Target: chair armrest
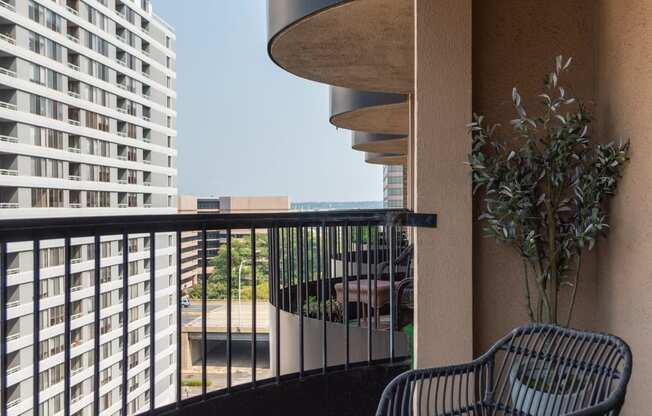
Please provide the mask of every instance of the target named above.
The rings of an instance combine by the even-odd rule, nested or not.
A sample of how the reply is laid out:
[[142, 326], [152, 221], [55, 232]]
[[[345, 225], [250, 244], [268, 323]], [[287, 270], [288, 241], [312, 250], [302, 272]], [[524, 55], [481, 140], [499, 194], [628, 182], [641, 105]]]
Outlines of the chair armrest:
[[478, 382], [482, 383], [480, 376], [487, 367], [486, 362], [477, 360], [469, 363], [443, 367], [410, 370], [398, 376], [388, 384], [383, 393], [375, 416], [406, 416], [414, 414], [425, 414], [435, 416], [441, 416], [455, 414], [463, 414], [481, 409], [482, 386], [475, 386]]

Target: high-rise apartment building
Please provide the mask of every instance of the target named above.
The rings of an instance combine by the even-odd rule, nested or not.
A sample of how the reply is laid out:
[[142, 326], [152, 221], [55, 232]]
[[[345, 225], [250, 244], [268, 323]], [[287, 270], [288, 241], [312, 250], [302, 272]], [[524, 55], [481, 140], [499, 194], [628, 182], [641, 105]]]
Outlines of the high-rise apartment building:
[[383, 167], [383, 204], [385, 208], [405, 208], [405, 195], [406, 191], [404, 169], [403, 165], [387, 165]]
[[[176, 213], [176, 154], [175, 31], [153, 13], [149, 0], [0, 0], [0, 215], [1, 219], [52, 216], [79, 216]], [[174, 235], [159, 233], [152, 242], [149, 235], [130, 234], [125, 246], [121, 236], [102, 237], [100, 245], [100, 277], [95, 272], [96, 253], [93, 238], [70, 240], [71, 269], [66, 271], [64, 240], [42, 241], [35, 256], [33, 242], [8, 244], [6, 289], [8, 374], [5, 381], [9, 416], [34, 415], [34, 398], [38, 393], [39, 416], [61, 415], [67, 393], [72, 416], [92, 415], [95, 366], [99, 362], [99, 409], [102, 415], [120, 415], [125, 390], [129, 415], [148, 409], [150, 397], [150, 357], [154, 354], [156, 406], [175, 398], [175, 319], [176, 292]], [[155, 305], [150, 305], [150, 247], [155, 242]], [[155, 313], [155, 352], [150, 344], [150, 316]], [[33, 326], [39, 327], [39, 357], [35, 357]], [[95, 326], [99, 324], [100, 356], [95, 357]], [[40, 265], [39, 289], [32, 282], [34, 265]], [[100, 286], [100, 305], [93, 302], [96, 281]], [[70, 304], [70, 328], [65, 328], [66, 302]], [[123, 249], [128, 249], [128, 270], [123, 270]], [[129, 296], [127, 316], [123, 314], [122, 297]], [[123, 294], [123, 273], [128, 275], [128, 292]], [[34, 311], [32, 298], [40, 297], [40, 311]], [[65, 275], [69, 275], [70, 298], [66, 299]], [[124, 389], [122, 375], [126, 365], [128, 383]], [[67, 342], [71, 345], [69, 358], [63, 354]], [[38, 389], [34, 388], [35, 363], [38, 374]], [[94, 322], [96, 308], [100, 308], [100, 322]]]

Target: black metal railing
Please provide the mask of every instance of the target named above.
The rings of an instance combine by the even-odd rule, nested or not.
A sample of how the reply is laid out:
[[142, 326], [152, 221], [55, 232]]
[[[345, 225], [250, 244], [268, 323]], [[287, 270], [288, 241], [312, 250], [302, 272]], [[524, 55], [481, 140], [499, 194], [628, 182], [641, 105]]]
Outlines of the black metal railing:
[[[224, 393], [342, 368], [361, 362], [369, 364], [396, 359], [396, 283], [411, 277], [409, 264], [401, 254], [409, 247], [410, 227], [435, 227], [435, 215], [416, 214], [403, 210], [372, 210], [262, 214], [222, 214], [164, 215], [10, 220], [0, 221], [0, 409], [3, 415], [21, 414], [21, 405], [37, 416], [54, 413], [40, 400], [63, 384], [61, 407], [65, 416], [73, 415], [72, 390], [79, 401], [86, 397], [93, 414], [102, 414], [118, 407], [121, 414], [170, 411]], [[198, 288], [181, 288], [182, 242], [190, 232], [199, 235], [200, 265]], [[234, 295], [241, 296], [241, 270], [248, 267], [250, 296], [250, 332], [243, 334], [241, 325], [233, 329]], [[78, 382], [70, 363], [79, 355], [72, 333], [92, 332], [92, 347], [85, 350], [93, 360], [92, 375]], [[267, 317], [271, 366], [264, 379], [258, 379], [260, 357], [258, 329], [264, 316], [256, 300], [264, 296], [273, 307]], [[43, 373], [45, 335], [64, 333], [64, 347], [54, 355], [63, 359], [63, 374], [50, 378]], [[223, 363], [225, 382], [209, 392], [209, 337], [214, 337], [225, 346]], [[283, 318], [297, 321], [300, 335], [289, 340], [298, 344], [296, 371], [283, 370]], [[199, 318], [199, 366], [195, 366], [189, 341], [193, 323], [183, 324], [190, 313], [185, 313], [181, 300], [192, 296], [200, 307]], [[317, 321], [321, 324], [321, 365], [306, 363], [306, 320]], [[250, 381], [234, 380], [234, 344], [250, 338]], [[71, 278], [83, 268], [72, 260], [72, 249], [85, 246], [89, 280], [74, 292]], [[181, 362], [190, 355], [188, 366], [201, 372], [200, 388], [192, 398], [183, 397], [183, 374], [189, 372]], [[332, 358], [328, 348], [329, 329], [337, 325], [344, 331], [343, 358]], [[207, 258], [207, 233], [216, 230], [226, 233], [226, 240], [215, 259]], [[366, 358], [352, 358], [350, 330], [366, 331]], [[113, 355], [105, 351], [103, 340], [116, 315], [119, 323], [118, 350]], [[22, 363], [9, 375], [9, 358], [22, 348], [32, 348], [32, 363]], [[175, 379], [165, 390], [174, 393], [157, 399], [157, 378], [162, 367]], [[148, 363], [143, 373], [146, 389], [130, 373], [132, 354], [145, 351], [143, 362], [135, 358], [133, 367]], [[78, 323], [85, 317], [72, 314], [72, 303], [87, 301], [90, 329]], [[383, 331], [389, 336], [386, 351], [373, 353], [374, 336]], [[150, 239], [142, 254], [130, 249], [130, 238]], [[158, 356], [163, 342], [174, 352], [174, 362], [165, 363]], [[142, 309], [149, 302], [146, 326], [136, 327]], [[9, 276], [9, 256], [19, 259], [18, 271]], [[62, 291], [50, 286], [59, 269], [62, 274]], [[9, 290], [19, 293], [16, 306], [8, 307]], [[62, 296], [63, 317], [60, 311], [50, 297]], [[31, 396], [22, 387], [28, 379], [33, 385]], [[144, 350], [129, 348], [144, 340], [148, 342]], [[112, 390], [104, 389], [107, 378], [118, 386]], [[150, 262], [142, 273], [137, 262]], [[108, 314], [111, 306], [120, 307], [117, 314]], [[169, 338], [157, 333], [157, 329], [167, 329]], [[114, 378], [112, 362], [121, 370]], [[114, 279], [110, 267], [121, 270]], [[235, 292], [234, 281], [236, 270], [239, 284]], [[244, 316], [238, 301], [237, 317]], [[139, 298], [141, 282], [147, 288]], [[24, 266], [31, 255], [31, 270]], [[56, 254], [59, 246], [63, 253], [61, 260]], [[54, 250], [45, 257], [44, 250]]]

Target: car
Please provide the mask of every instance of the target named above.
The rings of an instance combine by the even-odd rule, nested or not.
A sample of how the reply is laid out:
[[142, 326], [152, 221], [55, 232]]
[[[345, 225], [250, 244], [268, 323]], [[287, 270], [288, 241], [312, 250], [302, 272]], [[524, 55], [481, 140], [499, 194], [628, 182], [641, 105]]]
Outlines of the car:
[[182, 305], [185, 309], [186, 308], [190, 306], [190, 302], [187, 296], [183, 296], [181, 299], [181, 307]]

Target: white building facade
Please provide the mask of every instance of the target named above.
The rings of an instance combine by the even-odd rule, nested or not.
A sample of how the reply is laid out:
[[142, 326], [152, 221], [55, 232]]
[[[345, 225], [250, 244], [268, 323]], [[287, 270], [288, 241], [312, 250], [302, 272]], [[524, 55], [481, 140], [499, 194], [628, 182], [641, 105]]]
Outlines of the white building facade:
[[[0, 219], [74, 216], [176, 214], [176, 59], [174, 30], [153, 13], [149, 0], [0, 0]], [[70, 339], [64, 335], [65, 254], [62, 239], [40, 242], [40, 287], [37, 294], [33, 280], [34, 255], [32, 242], [8, 244], [6, 304], [8, 369], [5, 390], [8, 401], [7, 416], [30, 415], [64, 415], [64, 379], [67, 371], [70, 375], [70, 416], [92, 416], [94, 403], [94, 373], [99, 373], [101, 415], [120, 415], [122, 410], [123, 365], [127, 365], [127, 414], [134, 414], [149, 409], [150, 373], [154, 373], [156, 407], [174, 400], [176, 388], [176, 242], [173, 234], [158, 234], [153, 243], [148, 235], [128, 235], [128, 270], [123, 270], [123, 237], [101, 237], [99, 280], [95, 273], [95, 248], [92, 237], [71, 240]], [[150, 305], [150, 247], [155, 242], [155, 306]], [[154, 313], [155, 351], [150, 351], [150, 316]], [[96, 361], [94, 333], [99, 324], [100, 356]], [[65, 369], [64, 349], [70, 343], [70, 369]], [[100, 280], [100, 305], [95, 305], [95, 282]], [[40, 298], [39, 319], [34, 319], [34, 297]], [[34, 352], [38, 352], [38, 381], [35, 381]], [[128, 273], [128, 292], [123, 294], [123, 273]], [[128, 297], [128, 316], [123, 316], [123, 298]], [[129, 359], [123, 364], [123, 348], [126, 344]], [[155, 371], [150, 371], [150, 356], [154, 353]], [[100, 308], [100, 322], [95, 323], [95, 308]], [[123, 323], [127, 325], [127, 339], [123, 341]], [[34, 397], [39, 399], [38, 413], [34, 411]], [[35, 337], [35, 322], [39, 328]]]

